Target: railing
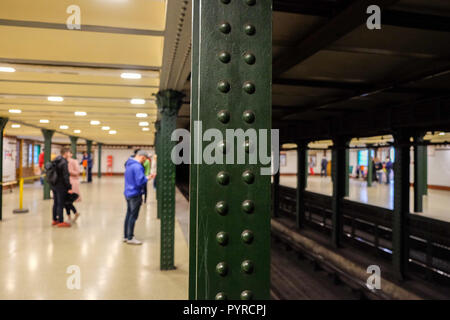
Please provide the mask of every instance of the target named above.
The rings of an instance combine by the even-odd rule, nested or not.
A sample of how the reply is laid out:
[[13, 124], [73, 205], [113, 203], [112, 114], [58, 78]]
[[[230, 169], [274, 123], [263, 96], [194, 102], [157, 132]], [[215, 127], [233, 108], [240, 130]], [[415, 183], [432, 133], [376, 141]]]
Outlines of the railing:
[[[434, 278], [443, 279], [450, 282], [450, 223], [416, 215], [410, 214], [408, 218], [410, 270], [425, 274], [428, 279]], [[392, 252], [392, 210], [344, 199], [340, 207], [343, 217], [344, 241], [373, 251], [374, 254], [390, 259]], [[304, 195], [305, 207], [305, 221], [307, 225], [323, 232], [329, 234], [332, 226], [332, 197], [326, 195], [305, 191]], [[296, 189], [280, 185], [279, 192], [279, 216], [295, 220], [296, 210]]]

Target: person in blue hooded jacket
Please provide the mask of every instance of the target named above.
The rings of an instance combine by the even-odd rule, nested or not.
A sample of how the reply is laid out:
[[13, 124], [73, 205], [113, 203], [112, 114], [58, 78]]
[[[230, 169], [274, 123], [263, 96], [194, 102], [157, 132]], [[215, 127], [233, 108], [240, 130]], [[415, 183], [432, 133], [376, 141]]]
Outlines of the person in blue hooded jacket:
[[149, 178], [145, 176], [143, 164], [148, 156], [147, 151], [139, 150], [134, 157], [130, 157], [125, 164], [125, 188], [124, 193], [127, 203], [127, 211], [124, 226], [124, 237], [123, 241], [129, 244], [139, 245], [143, 243], [134, 237], [134, 231], [135, 223], [138, 218], [139, 211], [142, 204], [142, 196], [144, 192], [144, 188]]

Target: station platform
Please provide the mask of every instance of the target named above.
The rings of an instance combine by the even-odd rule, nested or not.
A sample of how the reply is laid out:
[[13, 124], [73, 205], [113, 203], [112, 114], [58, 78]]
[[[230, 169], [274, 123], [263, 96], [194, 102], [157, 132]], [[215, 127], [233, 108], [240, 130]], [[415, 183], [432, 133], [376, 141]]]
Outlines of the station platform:
[[[189, 261], [187, 235], [188, 203], [177, 190], [176, 205], [177, 221], [175, 227], [175, 262], [176, 270], [160, 271], [160, 222], [156, 216], [156, 204], [155, 193], [149, 183], [148, 203], [142, 206], [135, 230], [136, 237], [144, 243], [140, 246], [134, 246], [123, 243], [123, 225], [126, 209], [126, 204], [123, 194], [123, 177], [103, 177], [99, 179], [95, 178], [92, 184], [80, 183], [82, 201], [74, 203], [81, 215], [71, 228], [59, 228], [51, 226], [51, 217], [52, 200], [42, 200], [43, 191], [39, 182], [25, 187], [24, 194], [24, 207], [31, 210], [26, 214], [13, 214], [12, 212], [18, 205], [20, 196], [16, 188], [13, 193], [5, 192], [3, 196], [3, 219], [0, 223], [0, 299], [188, 299], [188, 265]], [[67, 281], [71, 274], [67, 273], [67, 268], [73, 265], [80, 267], [81, 289], [71, 289], [67, 288]]]
[[[394, 183], [388, 185], [384, 184], [373, 183], [371, 187], [367, 187], [367, 182], [362, 180], [350, 179], [349, 195], [348, 199], [366, 204], [393, 209], [394, 195]], [[428, 195], [423, 197], [423, 213], [411, 213], [439, 220], [450, 222], [450, 191], [428, 189]], [[306, 191], [309, 191], [328, 195], [332, 196], [332, 184], [331, 177], [308, 176]], [[296, 176], [280, 176], [280, 184], [292, 188], [296, 188], [297, 183]], [[412, 212], [413, 204], [414, 199], [413, 194], [414, 190], [411, 187], [410, 196], [410, 206]]]

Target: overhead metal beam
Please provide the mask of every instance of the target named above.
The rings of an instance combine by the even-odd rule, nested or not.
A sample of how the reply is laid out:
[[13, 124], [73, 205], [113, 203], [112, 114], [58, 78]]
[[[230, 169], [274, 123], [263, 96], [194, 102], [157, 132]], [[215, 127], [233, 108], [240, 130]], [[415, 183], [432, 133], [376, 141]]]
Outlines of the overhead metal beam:
[[418, 29], [431, 31], [450, 32], [450, 19], [446, 16], [434, 15], [411, 12], [402, 11], [396, 10], [388, 10], [383, 12], [381, 16], [381, 24], [401, 27]]
[[[375, 4], [373, 0], [357, 0], [334, 17], [326, 24], [299, 42], [296, 47], [286, 51], [279, 56], [274, 62], [273, 67], [273, 72], [274, 76], [278, 76], [306, 59], [326, 47], [353, 30], [364, 22], [367, 17], [366, 11], [368, 6]], [[382, 0], [375, 2], [383, 9], [399, 0]]]
[[349, 1], [323, 0], [273, 0], [273, 9], [274, 11], [300, 14], [327, 17], [331, 17], [337, 12], [341, 10], [347, 5]]

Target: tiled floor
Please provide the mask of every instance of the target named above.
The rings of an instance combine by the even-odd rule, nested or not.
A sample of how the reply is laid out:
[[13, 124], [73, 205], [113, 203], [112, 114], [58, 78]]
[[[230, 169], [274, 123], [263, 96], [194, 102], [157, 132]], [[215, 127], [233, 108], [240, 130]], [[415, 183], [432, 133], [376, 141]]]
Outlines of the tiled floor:
[[[132, 246], [123, 243], [123, 224], [126, 208], [126, 203], [123, 196], [123, 178], [115, 177], [104, 177], [99, 180], [95, 179], [93, 184], [81, 184], [82, 202], [75, 204], [81, 213], [79, 220], [70, 229], [51, 227], [51, 200], [43, 201], [40, 184], [26, 186], [24, 194], [24, 206], [30, 209], [29, 213], [20, 215], [11, 213], [18, 204], [18, 193], [16, 188], [13, 193], [3, 193], [3, 219], [0, 223], [0, 299], [187, 299], [188, 289], [188, 248], [187, 241], [177, 221], [175, 232], [175, 264], [178, 269], [171, 271], [159, 271], [160, 253], [160, 224], [156, 216], [156, 207], [155, 194], [150, 186], [149, 202], [141, 208], [135, 231], [136, 237], [144, 242], [142, 246]], [[68, 289], [67, 282], [73, 274], [67, 273], [67, 268], [72, 265], [78, 266], [80, 271], [81, 289]], [[187, 215], [187, 203], [181, 195], [177, 195], [177, 215]]]

